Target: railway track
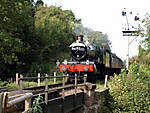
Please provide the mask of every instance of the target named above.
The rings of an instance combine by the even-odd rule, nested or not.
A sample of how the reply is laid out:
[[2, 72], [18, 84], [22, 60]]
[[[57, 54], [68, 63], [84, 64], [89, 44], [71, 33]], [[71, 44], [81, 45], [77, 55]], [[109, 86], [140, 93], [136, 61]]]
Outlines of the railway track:
[[0, 87], [0, 93], [3, 92], [8, 91], [5, 87]]
[[[61, 85], [63, 84], [61, 83], [57, 84], [54, 84], [48, 85], [48, 92], [47, 90], [49, 97], [49, 99], [57, 98], [62, 96], [62, 90], [64, 89], [65, 96], [66, 95], [68, 95], [68, 92], [75, 92], [75, 87], [83, 87], [81, 86], [85, 85], [85, 83], [81, 83], [76, 86], [75, 84], [71, 83], [65, 83], [65, 86]], [[31, 93], [33, 94], [33, 98], [35, 98], [39, 96], [39, 95], [44, 96], [46, 92], [45, 87], [46, 86], [36, 86], [38, 87], [25, 88], [21, 90], [4, 90], [8, 92], [8, 96], [13, 96], [17, 94], [18, 95], [26, 93]], [[87, 82], [86, 84], [88, 84]], [[78, 91], [79, 93], [79, 90]]]
[[[24, 91], [27, 90], [28, 92], [28, 90], [32, 91], [33, 95], [40, 94], [44, 93], [45, 91], [45, 86], [39, 86], [37, 87], [27, 88], [23, 89]], [[58, 83], [60, 84], [56, 84], [48, 85], [48, 91], [51, 92], [57, 92], [55, 91], [60, 92], [61, 92], [63, 88], [62, 83]], [[72, 84], [66, 83], [65, 86], [66, 88], [64, 89], [69, 90], [74, 88], [74, 84]]]

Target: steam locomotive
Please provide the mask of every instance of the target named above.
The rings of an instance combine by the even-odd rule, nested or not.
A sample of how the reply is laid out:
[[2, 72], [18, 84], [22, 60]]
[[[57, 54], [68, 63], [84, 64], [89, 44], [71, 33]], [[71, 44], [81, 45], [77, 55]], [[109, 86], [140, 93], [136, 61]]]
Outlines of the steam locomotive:
[[105, 75], [112, 75], [115, 73], [120, 73], [121, 69], [123, 65], [123, 64], [122, 60], [108, 50], [107, 50], [103, 47], [99, 45], [97, 45], [93, 43], [89, 43], [88, 41], [84, 42], [83, 39], [83, 35], [78, 35], [77, 38], [76, 42], [73, 43], [69, 46], [70, 50], [71, 59], [70, 61], [64, 60], [60, 66], [60, 71], [66, 74], [72, 75], [76, 74], [80, 75], [87, 74], [89, 79], [96, 79], [100, 78]]

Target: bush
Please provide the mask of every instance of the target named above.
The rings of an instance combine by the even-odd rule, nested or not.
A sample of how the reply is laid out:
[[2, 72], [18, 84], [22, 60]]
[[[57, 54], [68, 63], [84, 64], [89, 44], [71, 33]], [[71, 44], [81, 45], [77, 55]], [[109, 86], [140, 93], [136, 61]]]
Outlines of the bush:
[[8, 82], [6, 81], [0, 81], [0, 87], [2, 87], [8, 84]]
[[125, 71], [120, 74], [119, 76], [115, 76], [115, 77], [110, 79], [109, 87], [110, 86], [111, 86], [110, 90], [110, 94], [113, 98], [113, 102], [111, 99], [110, 103], [112, 111], [112, 112], [116, 113], [117, 112], [130, 112], [145, 113], [150, 112], [150, 86], [148, 81], [144, 79], [144, 77], [145, 75], [148, 80], [150, 77], [150, 76], [146, 76], [144, 72], [138, 72], [138, 67], [136, 62], [134, 62], [130, 67], [129, 74], [127, 75], [126, 76]]
[[42, 110], [42, 108], [40, 104], [41, 103], [43, 102], [43, 97], [39, 95], [36, 99], [35, 97], [35, 100], [33, 102], [32, 109], [30, 113], [43, 113]]

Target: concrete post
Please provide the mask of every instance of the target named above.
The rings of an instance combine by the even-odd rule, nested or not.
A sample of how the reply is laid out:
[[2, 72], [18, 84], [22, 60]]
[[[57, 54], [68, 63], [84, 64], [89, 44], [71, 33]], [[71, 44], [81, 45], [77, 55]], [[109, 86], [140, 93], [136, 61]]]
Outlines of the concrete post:
[[56, 84], [56, 72], [54, 72], [54, 84]]
[[67, 74], [65, 82], [66, 81], [67, 82], [69, 78], [69, 74]]
[[87, 74], [85, 74], [84, 77], [84, 85], [86, 82], [87, 78]]
[[16, 74], [16, 86], [18, 89], [18, 80], [19, 76], [17, 72]]
[[77, 74], [75, 74], [75, 96], [77, 92]]
[[108, 86], [108, 75], [106, 75], [105, 78], [105, 83], [104, 87], [107, 88]]
[[20, 90], [24, 89], [23, 88], [23, 76], [24, 75], [20, 74]]
[[38, 73], [38, 86], [40, 86], [40, 73]]

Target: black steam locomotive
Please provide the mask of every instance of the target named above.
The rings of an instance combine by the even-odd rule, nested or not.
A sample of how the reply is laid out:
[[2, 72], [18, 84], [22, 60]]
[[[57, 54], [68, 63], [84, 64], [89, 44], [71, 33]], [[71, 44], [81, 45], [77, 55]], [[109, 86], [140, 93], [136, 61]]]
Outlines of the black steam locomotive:
[[101, 46], [97, 46], [96, 44], [90, 44], [88, 41], [84, 42], [83, 40], [83, 36], [81, 35], [76, 37], [78, 38], [78, 40], [70, 45], [70, 50], [71, 60], [69, 61], [65, 60], [60, 66], [60, 71], [62, 71], [62, 72], [70, 75], [75, 74], [75, 73], [79, 75], [88, 74], [88, 77], [93, 77], [98, 78], [107, 74], [108, 75], [112, 75], [115, 73], [119, 74], [123, 65], [123, 63], [121, 59], [116, 56], [116, 55], [111, 53], [110, 51], [105, 49], [105, 48]]

